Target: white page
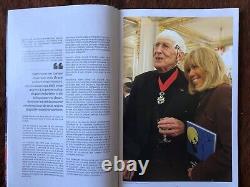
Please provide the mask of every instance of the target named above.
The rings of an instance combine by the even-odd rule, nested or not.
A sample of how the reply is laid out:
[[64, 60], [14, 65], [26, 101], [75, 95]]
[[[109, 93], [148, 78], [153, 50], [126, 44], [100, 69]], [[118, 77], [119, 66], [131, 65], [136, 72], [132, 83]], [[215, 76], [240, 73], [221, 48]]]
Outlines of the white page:
[[[131, 10], [127, 9], [121, 10], [121, 23], [125, 23], [123, 21], [124, 17], [130, 17], [135, 18], [158, 17], [173, 17], [171, 18], [180, 17], [199, 17], [203, 18], [212, 17], [232, 17], [233, 21], [233, 44], [232, 48], [233, 52], [232, 59], [232, 123], [232, 182], [181, 182], [175, 181], [167, 182], [143, 182], [123, 181], [122, 184], [123, 187], [151, 187], [155, 186], [160, 187], [201, 187], [199, 186], [208, 187], [231, 187], [238, 186], [238, 122], [238, 60], [238, 43], [239, 21], [239, 10], [233, 8], [231, 9], [168, 9], [135, 9]], [[124, 31], [123, 24], [121, 24], [121, 41], [125, 40], [123, 31]], [[149, 68], [144, 65], [139, 69], [142, 73], [149, 70]], [[143, 51], [143, 55], [147, 55], [153, 51], [149, 49], [147, 52]], [[147, 38], [145, 43], [141, 42], [137, 42], [141, 44], [141, 45], [146, 43], [151, 38]], [[123, 54], [121, 54], [121, 59], [123, 59]], [[120, 69], [123, 71], [125, 70], [122, 68]], [[149, 60], [146, 57], [145, 60]], [[122, 129], [120, 133], [122, 135]], [[139, 26], [139, 31], [141, 28]], [[153, 46], [153, 43], [150, 44]], [[120, 114], [122, 115], [122, 111]], [[120, 45], [123, 46], [123, 44]]]
[[72, 6], [18, 10], [8, 11], [7, 57], [7, 163], [7, 186], [12, 187], [67, 187], [71, 186], [78, 187], [90, 186], [101, 187], [118, 186], [117, 174], [113, 172], [102, 172], [101, 163], [104, 159], [112, 159], [117, 153], [118, 96], [119, 36], [119, 11], [111, 7], [89, 5], [87, 6]]

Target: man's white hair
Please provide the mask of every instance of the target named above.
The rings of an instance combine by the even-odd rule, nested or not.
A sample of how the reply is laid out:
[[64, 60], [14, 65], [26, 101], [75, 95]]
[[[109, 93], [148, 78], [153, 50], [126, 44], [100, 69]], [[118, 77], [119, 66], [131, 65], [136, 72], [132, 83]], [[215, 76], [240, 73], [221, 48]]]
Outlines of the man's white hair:
[[156, 41], [161, 38], [168, 39], [172, 41], [173, 43], [174, 41], [174, 47], [179, 50], [185, 53], [186, 53], [186, 46], [184, 40], [177, 32], [170, 30], [165, 30], [163, 31], [157, 35], [156, 40]]

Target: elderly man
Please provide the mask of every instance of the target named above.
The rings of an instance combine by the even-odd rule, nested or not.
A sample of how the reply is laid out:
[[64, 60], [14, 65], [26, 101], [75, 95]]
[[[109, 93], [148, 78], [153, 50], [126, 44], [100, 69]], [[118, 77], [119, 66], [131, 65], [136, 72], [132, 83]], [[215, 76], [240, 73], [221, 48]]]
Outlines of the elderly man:
[[196, 103], [194, 98], [188, 94], [187, 87], [187, 82], [182, 71], [177, 66], [178, 61], [182, 60], [186, 51], [185, 42], [179, 34], [170, 30], [165, 30], [158, 35], [154, 47], [153, 54], [155, 71], [150, 71], [137, 76], [134, 81], [124, 117], [124, 160], [150, 160], [145, 174], [141, 176], [137, 173], [126, 171], [123, 174], [124, 180], [165, 181], [179, 181], [188, 180], [187, 173], [187, 162], [186, 142], [185, 121], [190, 119], [193, 115], [194, 108]]

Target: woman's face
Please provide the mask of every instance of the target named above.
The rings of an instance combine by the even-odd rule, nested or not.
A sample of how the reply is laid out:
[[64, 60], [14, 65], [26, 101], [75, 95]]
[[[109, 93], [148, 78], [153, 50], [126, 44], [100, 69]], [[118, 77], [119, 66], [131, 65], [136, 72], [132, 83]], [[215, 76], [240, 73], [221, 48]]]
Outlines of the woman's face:
[[188, 73], [188, 78], [190, 83], [191, 81], [191, 85], [192, 83], [195, 89], [196, 89], [200, 88], [203, 84], [205, 80], [205, 75], [206, 77], [205, 71], [201, 68], [195, 65], [191, 65], [190, 69]]

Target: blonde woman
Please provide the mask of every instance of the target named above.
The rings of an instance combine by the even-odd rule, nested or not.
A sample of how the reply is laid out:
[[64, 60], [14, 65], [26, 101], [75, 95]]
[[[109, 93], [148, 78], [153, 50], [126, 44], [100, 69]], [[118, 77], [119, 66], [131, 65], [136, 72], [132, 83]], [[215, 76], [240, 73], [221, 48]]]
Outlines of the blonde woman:
[[184, 66], [185, 74], [189, 83], [189, 92], [192, 94], [197, 94], [199, 97], [199, 103], [196, 109], [194, 120], [195, 123], [217, 134], [216, 149], [214, 153], [207, 158], [207, 160], [200, 162], [192, 168], [188, 168], [188, 175], [191, 180], [206, 181], [231, 181], [232, 179], [231, 142], [231, 118], [232, 114], [231, 109], [231, 95], [232, 91], [230, 81], [227, 77], [223, 61], [215, 51], [209, 48], [201, 47], [192, 51], [185, 57]]

